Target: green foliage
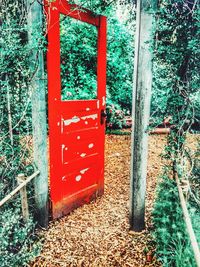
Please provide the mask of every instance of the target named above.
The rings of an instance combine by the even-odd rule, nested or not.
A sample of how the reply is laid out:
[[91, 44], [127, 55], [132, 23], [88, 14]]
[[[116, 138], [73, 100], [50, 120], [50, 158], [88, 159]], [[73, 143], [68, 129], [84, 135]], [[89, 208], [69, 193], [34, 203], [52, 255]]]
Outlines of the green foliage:
[[40, 250], [40, 246], [36, 237], [34, 234], [34, 225], [31, 219], [27, 224], [24, 224], [21, 217], [21, 210], [17, 209], [13, 209], [9, 208], [10, 209], [0, 210], [0, 251], [1, 267], [10, 267], [25, 266], [31, 260], [38, 255]]
[[106, 116], [107, 125], [107, 129], [120, 129], [125, 126], [126, 126], [125, 115], [125, 114], [122, 109], [121, 111], [119, 104], [112, 104], [112, 102], [107, 101], [106, 110], [107, 118]]
[[[0, 152], [1, 156], [0, 165], [0, 175], [4, 184], [6, 193], [6, 186], [10, 185], [12, 188], [15, 184], [15, 177], [20, 172], [29, 173], [32, 167], [25, 163], [27, 158], [30, 157], [27, 147], [21, 144], [21, 139], [24, 134], [30, 135], [31, 131], [31, 89], [30, 84], [34, 71], [30, 67], [30, 54], [35, 44], [28, 44], [27, 39], [27, 24], [26, 17], [27, 15], [24, 1], [22, 0], [15, 3], [12, 1], [3, 1], [1, 7], [0, 14], [2, 19], [1, 24], [1, 44], [0, 48], [1, 53], [0, 68], [1, 75], [0, 84], [1, 89], [0, 102], [0, 112], [1, 116], [0, 125]], [[37, 40], [37, 34], [34, 39]]]
[[[1, 32], [0, 37], [0, 74], [1, 72], [0, 85], [1, 90], [0, 99], [0, 200], [4, 197], [17, 186], [16, 176], [22, 172], [27, 175], [33, 172], [33, 167], [31, 163], [30, 146], [27, 136], [31, 135], [32, 128], [31, 121], [31, 96], [32, 92], [31, 83], [33, 77], [38, 63], [36, 59], [30, 63], [31, 54], [33, 49], [39, 50], [43, 45], [43, 40], [40, 33], [33, 31], [34, 38], [34, 42], [28, 43], [28, 21], [27, 21], [29, 6], [26, 6], [27, 1], [22, 0], [18, 1], [2, 0], [0, 7], [0, 28]], [[0, 250], [1, 266], [6, 267], [10, 266], [17, 267], [26, 265], [38, 252], [39, 247], [33, 234], [35, 226], [31, 220], [25, 225], [22, 221], [19, 201], [15, 199], [14, 203], [11, 201], [0, 209]]]
[[156, 200], [153, 213], [153, 221], [155, 229], [154, 234], [156, 241], [157, 245], [156, 252], [158, 259], [162, 262], [163, 267], [180, 266], [185, 267], [192, 266], [190, 267], [196, 266], [193, 253], [191, 249], [190, 243], [187, 232], [185, 224], [183, 218], [182, 210], [180, 204], [177, 187], [174, 181], [165, 174], [163, 177], [158, 189]]
[[96, 27], [73, 19], [65, 16], [61, 16], [61, 32], [60, 30], [61, 38], [61, 64], [62, 98], [63, 100], [80, 99], [95, 99], [97, 95], [97, 73], [97, 31]]
[[[200, 25], [199, 22], [199, 3], [195, 1], [180, 1], [160, 0], [157, 15], [157, 25], [155, 45], [155, 54], [153, 68], [154, 81], [153, 85], [152, 106], [152, 119], [155, 125], [159, 124], [166, 117], [171, 117], [171, 132], [168, 138], [168, 144], [165, 149], [165, 158], [172, 163], [173, 167], [167, 167], [160, 183], [153, 213], [154, 233], [157, 245], [157, 255], [161, 261], [164, 267], [179, 266], [184, 267], [196, 265], [184, 221], [176, 184], [170, 177], [177, 171], [182, 176], [184, 169], [181, 163], [185, 162], [185, 149], [186, 133], [193, 127], [199, 130], [200, 108], [200, 94], [199, 90], [200, 84], [199, 72], [200, 66], [199, 57], [200, 50], [198, 50]], [[197, 222], [199, 221], [199, 214], [191, 215], [196, 233], [199, 231]], [[188, 170], [184, 170], [187, 179], [191, 178]], [[190, 209], [194, 209], [194, 204], [190, 203]], [[180, 166], [178, 170], [176, 166]]]
[[200, 94], [199, 90], [200, 84], [200, 79], [199, 75], [200, 63], [198, 59], [200, 55], [199, 44], [199, 35], [200, 31], [199, 16], [199, 3], [194, 1], [182, 1], [160, 0], [157, 14], [157, 18], [154, 65], [154, 82], [152, 100], [152, 119], [156, 124], [163, 120], [164, 117], [172, 116], [172, 123], [176, 124], [178, 129], [185, 119], [189, 125], [195, 123], [199, 123], [200, 113]]
[[114, 19], [110, 19], [108, 22], [108, 52], [107, 83], [108, 99], [112, 100], [113, 103], [119, 104], [121, 108], [129, 112], [131, 111], [132, 103], [132, 84], [134, 53], [133, 54], [134, 49], [133, 45], [134, 41], [133, 35], [134, 33], [132, 28], [129, 32], [127, 27]]

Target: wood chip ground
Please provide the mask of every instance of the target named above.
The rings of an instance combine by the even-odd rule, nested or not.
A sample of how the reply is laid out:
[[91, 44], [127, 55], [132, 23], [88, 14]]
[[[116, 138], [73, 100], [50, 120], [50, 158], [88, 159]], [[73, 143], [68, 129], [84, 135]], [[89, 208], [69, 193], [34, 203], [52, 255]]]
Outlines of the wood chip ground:
[[160, 156], [166, 142], [166, 136], [157, 136], [159, 135], [150, 136], [147, 188], [146, 215], [146, 229], [141, 233], [137, 233], [129, 230], [129, 223], [128, 219], [129, 213], [129, 194], [130, 172], [130, 136], [116, 136], [110, 135], [106, 137], [106, 155], [105, 178], [105, 195], [90, 204], [79, 208], [67, 216], [59, 220], [50, 223], [48, 230], [40, 233], [44, 238], [43, 249], [40, 256], [29, 266], [36, 267], [69, 267], [87, 267], [116, 267], [120, 266], [127, 267], [156, 266], [160, 266], [155, 257], [148, 263], [144, 251], [151, 240], [150, 231], [152, 227], [151, 222], [151, 212], [155, 195], [155, 190], [157, 179], [162, 167], [162, 161]]

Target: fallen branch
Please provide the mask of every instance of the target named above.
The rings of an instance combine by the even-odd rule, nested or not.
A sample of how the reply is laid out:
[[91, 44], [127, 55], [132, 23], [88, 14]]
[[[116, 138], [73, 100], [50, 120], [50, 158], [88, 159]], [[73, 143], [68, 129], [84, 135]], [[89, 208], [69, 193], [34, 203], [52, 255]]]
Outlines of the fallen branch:
[[170, 132], [170, 128], [155, 128], [154, 130], [150, 131], [150, 134], [169, 134]]

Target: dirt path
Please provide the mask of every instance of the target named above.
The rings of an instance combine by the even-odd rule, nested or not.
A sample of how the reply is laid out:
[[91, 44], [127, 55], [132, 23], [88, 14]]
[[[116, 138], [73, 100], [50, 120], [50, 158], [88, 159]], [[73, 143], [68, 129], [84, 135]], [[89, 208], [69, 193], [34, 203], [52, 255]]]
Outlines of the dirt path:
[[159, 156], [163, 149], [165, 141], [165, 136], [151, 136], [150, 139], [147, 190], [147, 197], [146, 220], [147, 229], [141, 233], [135, 233], [129, 230], [128, 216], [129, 196], [130, 148], [130, 136], [111, 136], [106, 137], [106, 159], [105, 182], [105, 194], [95, 202], [84, 206], [76, 210], [69, 215], [61, 219], [50, 224], [48, 231], [43, 232], [44, 236], [44, 243], [43, 250], [40, 256], [32, 266], [47, 266], [51, 267], [64, 266], [96, 267], [125, 266], [129, 267], [150, 266], [160, 266], [154, 260], [150, 263], [146, 263], [146, 258], [144, 253], [144, 249], [150, 240], [149, 229], [151, 228], [150, 213], [153, 202], [157, 177], [160, 171], [162, 163]]

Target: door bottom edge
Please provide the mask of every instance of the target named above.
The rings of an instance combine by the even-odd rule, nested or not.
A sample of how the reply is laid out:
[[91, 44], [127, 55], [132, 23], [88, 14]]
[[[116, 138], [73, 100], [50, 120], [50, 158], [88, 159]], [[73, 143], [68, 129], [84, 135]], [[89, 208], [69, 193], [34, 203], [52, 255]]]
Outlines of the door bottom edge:
[[68, 197], [64, 198], [60, 201], [55, 203], [55, 202], [52, 201], [52, 218], [53, 220], [58, 219], [68, 214], [77, 208], [83, 206], [84, 204], [88, 204], [92, 201], [96, 199], [98, 197], [102, 196], [104, 192], [104, 188], [103, 187], [98, 185], [99, 184], [95, 184], [84, 190], [82, 190]]

